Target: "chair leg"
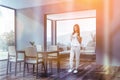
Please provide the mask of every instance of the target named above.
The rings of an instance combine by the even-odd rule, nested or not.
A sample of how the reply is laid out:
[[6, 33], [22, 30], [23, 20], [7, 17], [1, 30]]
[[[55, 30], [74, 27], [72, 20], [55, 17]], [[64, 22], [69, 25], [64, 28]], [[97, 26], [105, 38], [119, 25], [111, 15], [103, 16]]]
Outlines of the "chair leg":
[[16, 77], [17, 69], [17, 62], [15, 62], [15, 75]]
[[34, 74], [35, 65], [33, 63], [33, 72]]
[[49, 63], [51, 72], [52, 74], [52, 60], [49, 61]]
[[27, 63], [27, 72], [29, 72], [29, 67]]
[[9, 68], [10, 72], [11, 72], [12, 65], [11, 67], [12, 63], [10, 62], [9, 61], [10, 66], [10, 70]]
[[9, 64], [9, 60], [7, 60], [7, 70], [6, 74], [8, 75]]
[[21, 71], [21, 61], [19, 67], [20, 73]]
[[59, 74], [60, 70], [60, 60], [57, 60], [57, 71]]
[[36, 70], [36, 78], [38, 78], [38, 65], [37, 63]]
[[23, 77], [25, 77], [25, 71], [26, 65], [24, 61], [24, 65], [22, 66], [24, 66], [23, 73]]
[[45, 65], [43, 61], [42, 66], [43, 64], [44, 72], [45, 70]]

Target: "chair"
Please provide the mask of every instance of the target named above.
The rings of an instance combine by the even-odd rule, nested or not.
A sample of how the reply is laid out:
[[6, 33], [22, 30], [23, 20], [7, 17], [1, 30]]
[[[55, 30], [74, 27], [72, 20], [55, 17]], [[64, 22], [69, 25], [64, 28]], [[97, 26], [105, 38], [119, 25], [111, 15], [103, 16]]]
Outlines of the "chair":
[[38, 56], [37, 50], [36, 47], [27, 47], [25, 50], [25, 56], [24, 69], [23, 76], [25, 76], [25, 72], [26, 64], [32, 64], [33, 66], [33, 71], [34, 73], [34, 68], [36, 64], [36, 77], [38, 77], [38, 64], [42, 64], [44, 66], [43, 58]]
[[12, 63], [15, 63], [15, 75], [16, 77], [17, 67], [17, 63], [20, 63], [20, 71], [21, 69], [21, 62], [24, 62], [24, 58], [20, 57], [16, 51], [15, 46], [8, 46], [8, 53], [7, 66], [7, 73], [8, 75], [9, 65], [10, 67], [10, 71], [11, 73], [11, 69], [12, 65], [11, 67]]
[[42, 46], [40, 45], [36, 45], [37, 51], [42, 51]]
[[[57, 70], [59, 73], [60, 65], [59, 54], [55, 53], [50, 53], [52, 54], [48, 54], [48, 59], [51, 69], [51, 73], [52, 71], [52, 61], [57, 61]], [[48, 50], [54, 50], [52, 51], [56, 50], [57, 51], [58, 50], [58, 46], [56, 45], [52, 45], [48, 47]]]
[[[40, 45], [36, 45], [37, 52], [43, 51], [42, 50], [42, 46]], [[38, 54], [39, 59], [40, 57], [44, 57], [43, 56], [42, 54]]]
[[[36, 48], [38, 53], [42, 51], [43, 49], [44, 48], [40, 45], [36, 45]], [[38, 56], [39, 58], [43, 58], [43, 54], [38, 54]], [[45, 70], [45, 66], [43, 66], [44, 68]]]

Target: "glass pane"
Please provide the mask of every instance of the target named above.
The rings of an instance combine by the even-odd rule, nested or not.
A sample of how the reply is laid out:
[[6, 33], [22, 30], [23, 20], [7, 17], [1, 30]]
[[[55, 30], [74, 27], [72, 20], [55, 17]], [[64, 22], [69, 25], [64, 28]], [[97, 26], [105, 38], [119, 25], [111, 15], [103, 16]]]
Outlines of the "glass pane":
[[6, 55], [8, 47], [10, 45], [15, 45], [15, 39], [14, 24], [14, 10], [3, 7], [0, 7], [0, 59], [3, 58], [1, 59], [6, 58], [7, 54]]
[[47, 46], [51, 45], [51, 20], [47, 20]]

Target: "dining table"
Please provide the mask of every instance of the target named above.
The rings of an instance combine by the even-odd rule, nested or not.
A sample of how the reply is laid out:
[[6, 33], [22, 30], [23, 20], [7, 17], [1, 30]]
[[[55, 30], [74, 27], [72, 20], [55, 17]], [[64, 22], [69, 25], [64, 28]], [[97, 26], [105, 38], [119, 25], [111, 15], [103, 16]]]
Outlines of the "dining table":
[[[48, 75], [48, 63], [47, 65], [48, 61], [48, 55], [51, 54], [57, 53], [57, 72], [61, 71], [60, 70], [60, 61], [59, 50], [40, 50], [42, 51], [37, 51], [38, 54], [42, 54], [43, 55], [43, 59], [45, 66], [45, 75], [43, 75], [47, 77]], [[21, 53], [25, 54], [25, 50], [17, 50], [17, 53]]]

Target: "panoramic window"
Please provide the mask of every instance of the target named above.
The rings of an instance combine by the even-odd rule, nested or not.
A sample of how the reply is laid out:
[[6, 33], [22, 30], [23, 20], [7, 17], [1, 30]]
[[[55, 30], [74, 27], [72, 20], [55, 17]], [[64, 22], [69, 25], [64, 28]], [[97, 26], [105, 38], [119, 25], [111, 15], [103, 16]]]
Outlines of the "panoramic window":
[[[81, 49], [83, 53], [88, 54], [93, 54], [95, 53], [96, 43], [96, 10], [85, 10], [87, 11], [82, 11], [74, 12], [66, 13], [52, 14], [48, 15], [47, 18], [48, 19], [47, 22], [47, 46], [48, 46], [52, 43], [53, 43], [59, 46], [60, 51], [69, 51], [71, 47], [70, 41], [70, 37], [73, 31], [73, 27], [76, 23], [77, 24], [80, 26], [80, 35], [82, 38]], [[52, 35], [51, 33], [52, 30]], [[51, 20], [53, 21], [50, 21]], [[55, 23], [52, 23], [53, 22]]]
[[47, 46], [51, 45], [51, 21], [49, 20], [47, 20]]
[[64, 51], [65, 50], [70, 49], [70, 37], [73, 31], [73, 28], [74, 24], [79, 24], [80, 28], [80, 35], [82, 38], [82, 42], [81, 46], [82, 44], [81, 48], [84, 49], [89, 48], [87, 47], [92, 48], [92, 46], [94, 50], [95, 49], [96, 43], [96, 18], [85, 18], [83, 19], [68, 20], [57, 21], [57, 46], [58, 44], [61, 48], [62, 46]]
[[16, 44], [15, 43], [15, 33], [14, 29], [15, 23], [14, 24], [15, 20], [15, 11], [11, 9], [3, 7], [0, 7], [0, 58], [5, 58], [6, 56], [5, 52], [6, 53], [7, 53], [8, 47], [8, 46]]

